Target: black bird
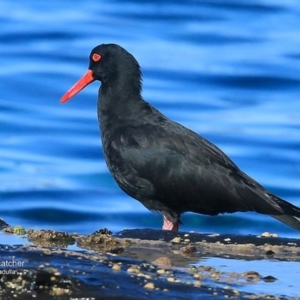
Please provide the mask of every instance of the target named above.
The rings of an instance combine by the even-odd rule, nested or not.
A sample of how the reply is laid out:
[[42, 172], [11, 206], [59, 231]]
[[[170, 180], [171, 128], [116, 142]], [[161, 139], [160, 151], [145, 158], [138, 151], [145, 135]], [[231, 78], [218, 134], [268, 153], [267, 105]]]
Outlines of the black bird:
[[219, 148], [189, 129], [169, 119], [143, 99], [141, 95], [142, 86], [140, 66], [134, 57], [118, 44], [103, 44], [94, 48], [91, 53], [88, 71], [61, 99], [62, 103], [68, 100], [93, 81], [98, 80], [102, 83], [99, 90], [98, 107], [98, 116], [105, 159], [110, 172], [122, 190], [130, 196], [138, 200], [149, 210], [163, 213], [163, 229], [172, 230], [178, 230], [180, 222], [180, 215], [188, 211], [208, 215], [216, 215], [220, 213], [227, 213], [253, 211], [271, 216], [295, 229], [300, 231], [300, 209], [286, 201], [272, 194], [254, 180], [239, 169]]

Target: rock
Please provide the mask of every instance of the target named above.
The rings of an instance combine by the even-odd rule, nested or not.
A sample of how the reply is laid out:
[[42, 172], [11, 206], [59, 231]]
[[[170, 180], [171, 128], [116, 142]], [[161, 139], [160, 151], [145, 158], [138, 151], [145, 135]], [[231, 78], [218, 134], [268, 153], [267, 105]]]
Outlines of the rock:
[[152, 263], [160, 266], [168, 267], [172, 267], [173, 265], [171, 261], [168, 257], [161, 257], [153, 261], [152, 262]]

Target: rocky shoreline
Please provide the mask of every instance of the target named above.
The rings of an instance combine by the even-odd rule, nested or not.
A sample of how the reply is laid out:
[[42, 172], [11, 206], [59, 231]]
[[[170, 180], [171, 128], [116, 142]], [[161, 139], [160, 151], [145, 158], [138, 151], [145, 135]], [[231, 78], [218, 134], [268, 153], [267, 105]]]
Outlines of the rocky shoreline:
[[[147, 229], [139, 230], [126, 230], [112, 235], [110, 231], [106, 229], [99, 230], [90, 235], [86, 236], [46, 230], [23, 230], [12, 227], [3, 226], [3, 230], [9, 234], [22, 234], [26, 239], [24, 245], [0, 245], [1, 263], [0, 298], [5, 299], [116, 299], [279, 299], [300, 299], [300, 297], [285, 295], [281, 296], [262, 293], [251, 293], [243, 291], [243, 286], [264, 281], [274, 285], [275, 292], [277, 279], [268, 269], [264, 275], [252, 269], [246, 272], [225, 272], [206, 264], [194, 266], [203, 256], [230, 258], [242, 260], [252, 260], [256, 259], [300, 262], [300, 240], [280, 238], [275, 235], [265, 233], [260, 236], [245, 236], [173, 232]], [[67, 250], [68, 245], [76, 244], [79, 251]]]

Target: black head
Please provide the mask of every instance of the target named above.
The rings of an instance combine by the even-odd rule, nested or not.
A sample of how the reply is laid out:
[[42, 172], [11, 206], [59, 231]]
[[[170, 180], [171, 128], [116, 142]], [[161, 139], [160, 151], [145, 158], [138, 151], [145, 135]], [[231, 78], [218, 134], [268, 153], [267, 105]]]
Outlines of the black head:
[[93, 49], [89, 57], [89, 66], [88, 70], [79, 80], [74, 86], [69, 89], [61, 99], [61, 102], [64, 103], [79, 92], [85, 87], [93, 81], [98, 80], [102, 82], [102, 84], [107, 84], [114, 81], [118, 82], [121, 76], [124, 78], [136, 78], [138, 83], [138, 88], [140, 88], [140, 82], [141, 74], [139, 65], [135, 58], [128, 52], [123, 48], [116, 44], [101, 44]]

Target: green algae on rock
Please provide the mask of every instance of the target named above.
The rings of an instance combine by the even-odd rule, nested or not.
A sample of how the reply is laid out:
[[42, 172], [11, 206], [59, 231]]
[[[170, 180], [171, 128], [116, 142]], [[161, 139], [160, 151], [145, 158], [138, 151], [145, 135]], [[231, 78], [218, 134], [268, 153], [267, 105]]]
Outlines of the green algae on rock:
[[3, 230], [5, 233], [9, 233], [19, 235], [25, 235], [26, 233], [26, 231], [24, 227], [19, 225], [18, 225], [11, 227], [9, 226], [4, 228]]

